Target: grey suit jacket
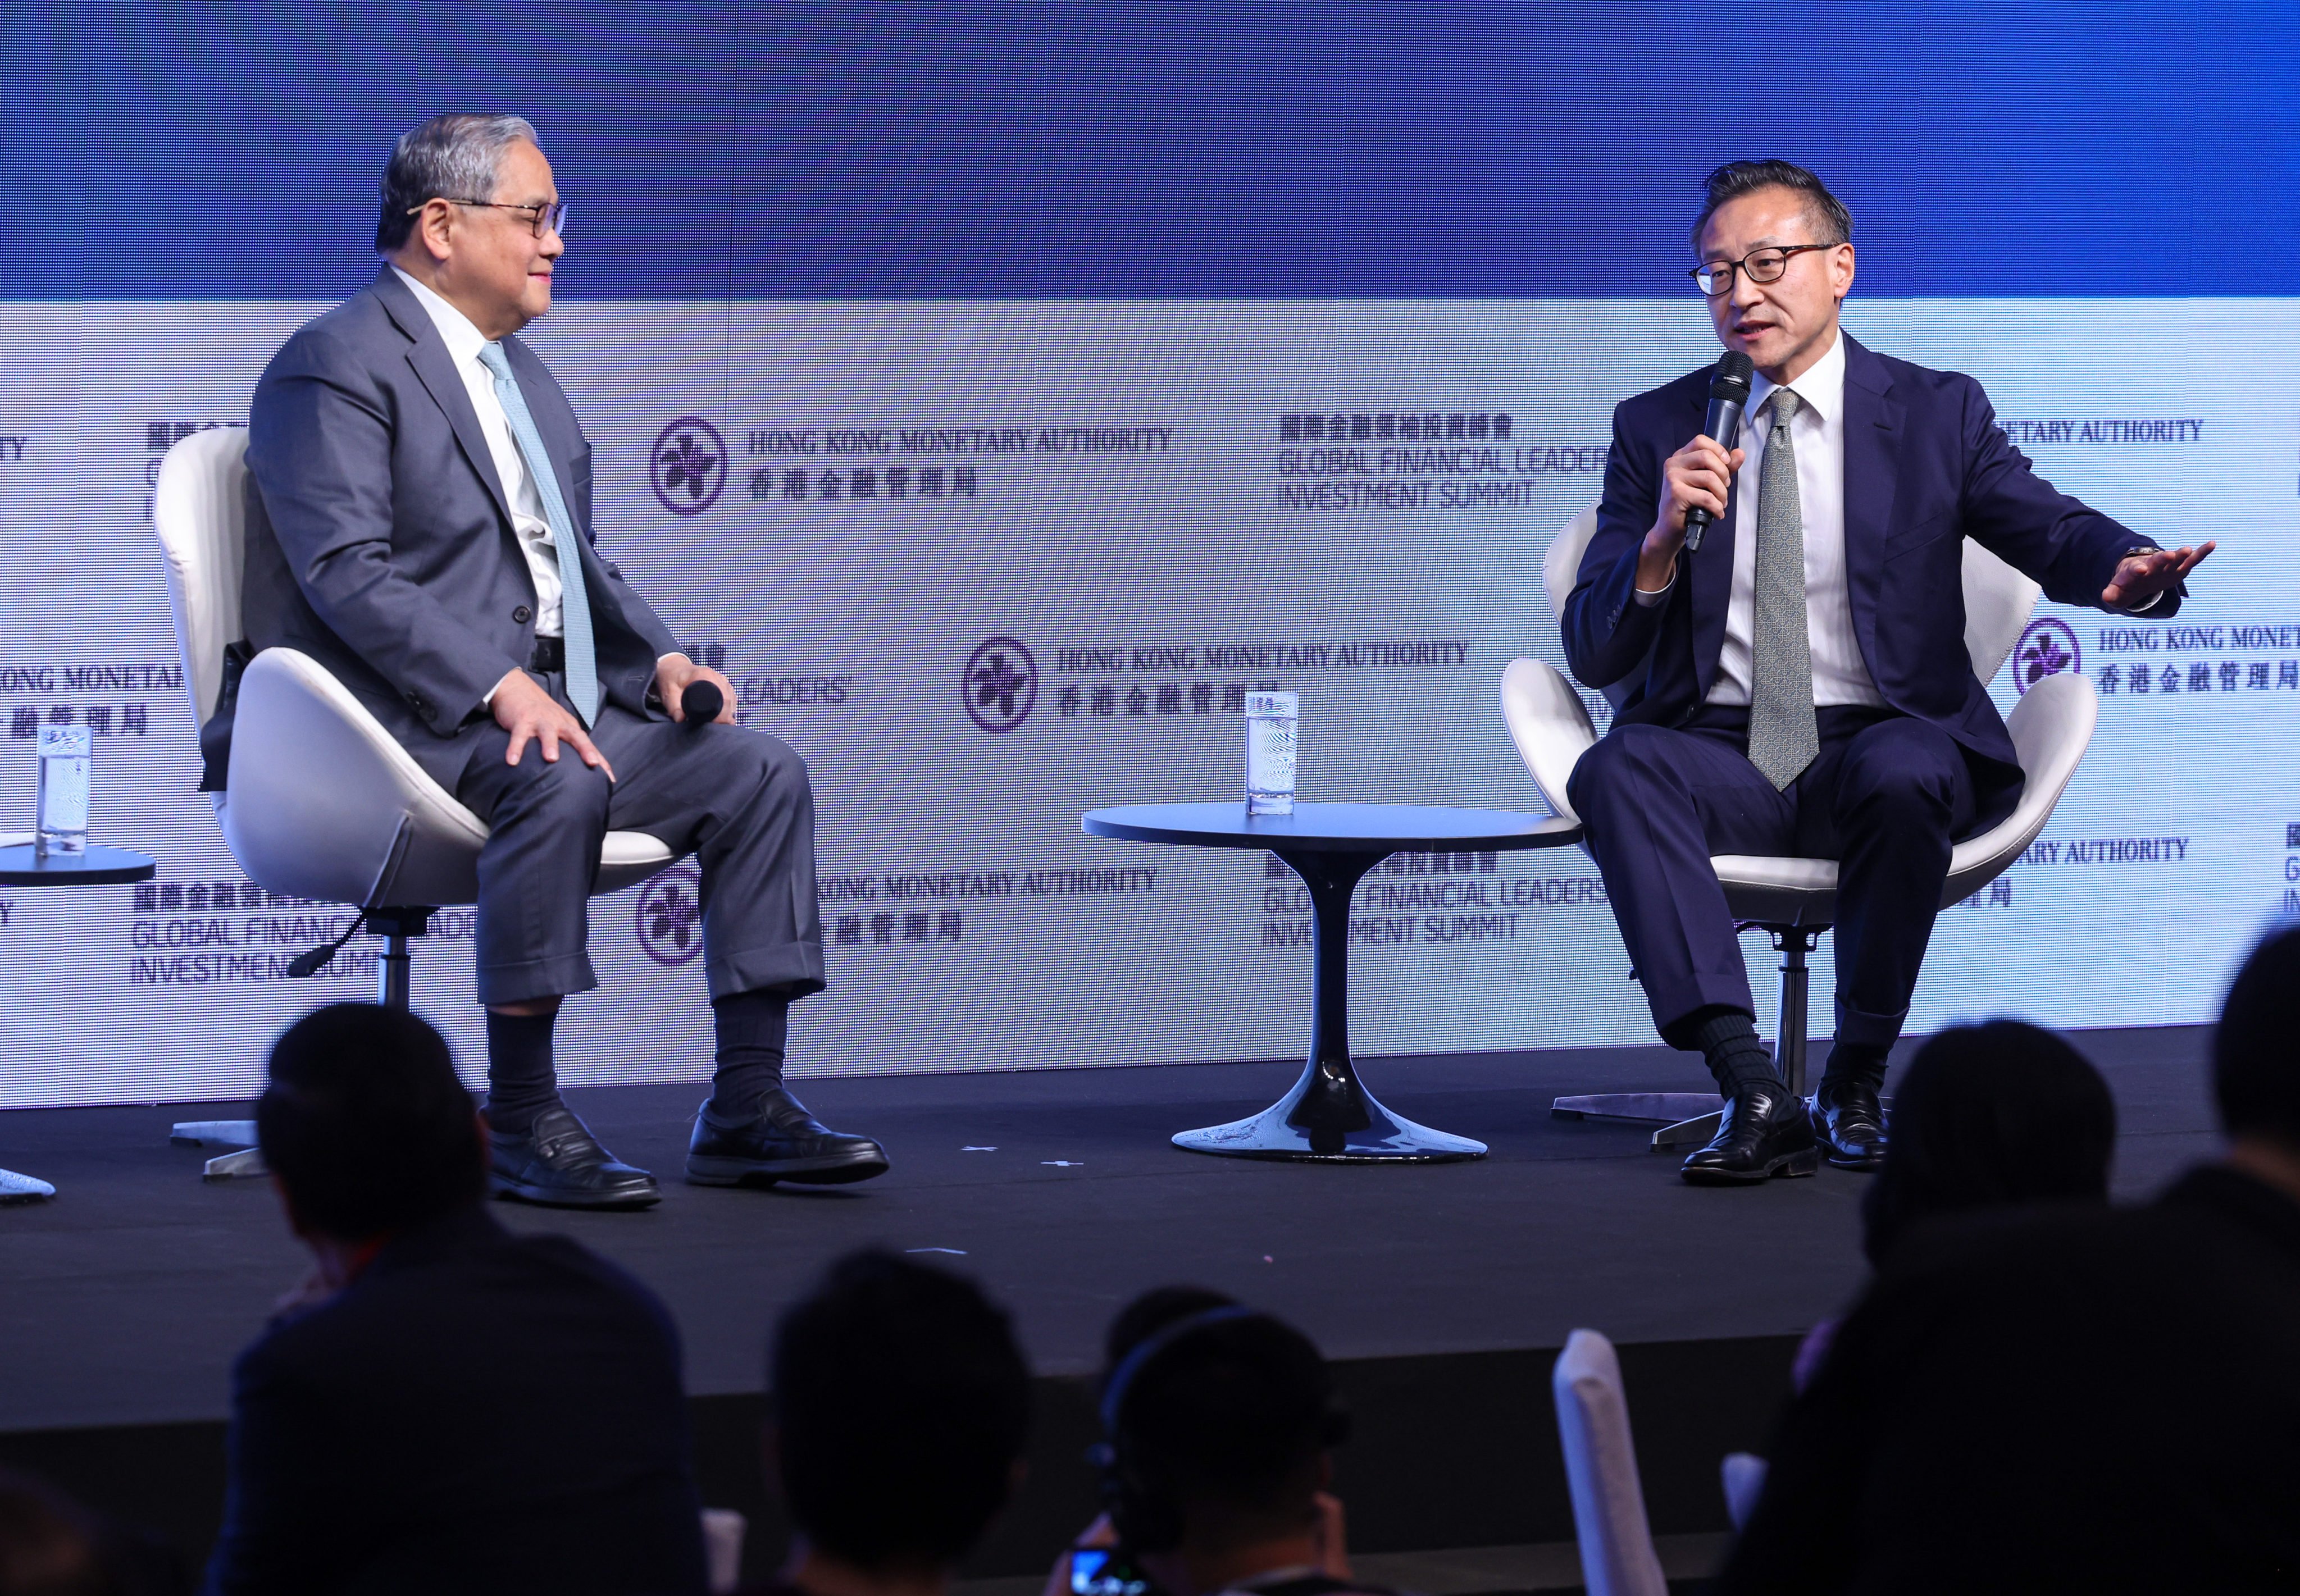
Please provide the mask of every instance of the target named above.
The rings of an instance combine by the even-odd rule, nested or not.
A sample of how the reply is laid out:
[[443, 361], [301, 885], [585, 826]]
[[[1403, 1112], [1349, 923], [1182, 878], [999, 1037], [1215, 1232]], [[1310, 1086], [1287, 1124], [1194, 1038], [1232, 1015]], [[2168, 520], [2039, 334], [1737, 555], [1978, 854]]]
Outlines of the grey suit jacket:
[[[453, 792], [486, 719], [485, 694], [533, 653], [536, 594], [478, 418], [438, 328], [407, 287], [387, 267], [371, 287], [298, 330], [272, 359], [258, 384], [251, 409], [243, 619], [249, 650], [295, 647], [327, 667], [436, 780]], [[593, 544], [591, 451], [562, 387], [528, 346], [510, 337], [503, 344], [574, 517], [591, 604], [603, 700], [640, 715], [660, 714], [649, 700], [657, 658], [677, 648], [669, 630]], [[233, 705], [228, 693], [201, 739], [209, 754], [208, 786], [222, 786]]]

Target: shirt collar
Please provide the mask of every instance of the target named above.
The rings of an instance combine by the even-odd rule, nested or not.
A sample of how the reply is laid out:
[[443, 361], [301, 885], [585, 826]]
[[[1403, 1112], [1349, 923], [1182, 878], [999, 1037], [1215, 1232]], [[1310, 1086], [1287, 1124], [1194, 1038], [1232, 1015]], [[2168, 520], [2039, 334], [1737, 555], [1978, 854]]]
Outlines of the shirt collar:
[[[1846, 361], [1845, 337], [1839, 328], [1829, 347], [1812, 367], [1788, 386], [1821, 422], [1841, 416]], [[1777, 386], [1761, 373], [1754, 374], [1746, 415], [1753, 419], [1763, 413], [1763, 408]]]
[[476, 361], [489, 341], [454, 305], [394, 263], [391, 268], [414, 294], [439, 332], [455, 364], [461, 366]]

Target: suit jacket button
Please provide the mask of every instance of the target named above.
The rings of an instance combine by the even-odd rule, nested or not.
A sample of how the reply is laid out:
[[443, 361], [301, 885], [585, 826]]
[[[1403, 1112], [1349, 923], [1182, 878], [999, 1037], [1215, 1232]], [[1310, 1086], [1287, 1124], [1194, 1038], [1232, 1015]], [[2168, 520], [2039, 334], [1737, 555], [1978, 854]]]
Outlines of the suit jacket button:
[[1609, 624], [1617, 626], [1620, 621], [1624, 611], [1621, 607], [1617, 606], [1611, 615]]
[[515, 623], [525, 625], [531, 618], [532, 612], [529, 606], [522, 604], [514, 608], [511, 615]]

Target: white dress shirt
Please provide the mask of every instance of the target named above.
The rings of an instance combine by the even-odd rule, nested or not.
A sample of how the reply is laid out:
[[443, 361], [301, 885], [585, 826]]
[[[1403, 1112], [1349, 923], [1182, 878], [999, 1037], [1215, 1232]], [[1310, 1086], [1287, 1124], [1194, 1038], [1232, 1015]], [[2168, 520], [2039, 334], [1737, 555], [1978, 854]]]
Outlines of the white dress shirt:
[[[1886, 707], [1861, 653], [1850, 609], [1845, 538], [1845, 342], [1841, 329], [1827, 352], [1788, 387], [1803, 401], [1793, 427], [1804, 537], [1808, 633], [1815, 706], [1850, 704]], [[1746, 456], [1737, 479], [1734, 562], [1718, 671], [1705, 702], [1720, 705], [1746, 705], [1750, 702], [1755, 565], [1762, 464], [1773, 419], [1767, 404], [1777, 385], [1755, 372], [1738, 441]], [[1636, 602], [1646, 608], [1663, 603], [1676, 584], [1674, 570], [1668, 586], [1651, 592], [1632, 586]], [[2125, 613], [2143, 613], [2162, 600], [2159, 593], [2139, 606], [2121, 607]]]
[[[1850, 608], [1845, 537], [1845, 341], [1840, 332], [1820, 360], [1788, 387], [1803, 401], [1792, 426], [1802, 516], [1807, 619], [1814, 705], [1885, 705], [1862, 656]], [[1762, 463], [1774, 421], [1767, 403], [1777, 386], [1761, 373], [1754, 374], [1738, 442], [1746, 455], [1737, 482], [1733, 569], [1718, 671], [1706, 702], [1721, 706], [1750, 703], [1755, 569]]]
[[536, 593], [535, 634], [555, 638], [563, 635], [562, 594], [556, 547], [539, 491], [512, 433], [491, 373], [479, 358], [489, 341], [458, 309], [433, 290], [395, 265], [392, 269], [412, 291], [441, 334], [455, 370], [466, 387], [512, 514], [513, 528], [529, 568]]
[[[1844, 410], [1845, 344], [1841, 332], [1819, 361], [1788, 386], [1803, 402], [1793, 425], [1804, 538], [1808, 631], [1815, 705], [1857, 704], [1883, 707], [1885, 702], [1870, 677], [1853, 627], [1846, 573], [1844, 511]], [[1759, 488], [1763, 454], [1773, 420], [1766, 403], [1777, 385], [1756, 372], [1737, 445], [1746, 452], [1735, 501], [1734, 562], [1718, 671], [1705, 702], [1721, 705], [1746, 705], [1750, 701]], [[1663, 602], [1676, 583], [1674, 571], [1670, 585], [1658, 591], [1634, 590], [1637, 603], [1648, 607]]]

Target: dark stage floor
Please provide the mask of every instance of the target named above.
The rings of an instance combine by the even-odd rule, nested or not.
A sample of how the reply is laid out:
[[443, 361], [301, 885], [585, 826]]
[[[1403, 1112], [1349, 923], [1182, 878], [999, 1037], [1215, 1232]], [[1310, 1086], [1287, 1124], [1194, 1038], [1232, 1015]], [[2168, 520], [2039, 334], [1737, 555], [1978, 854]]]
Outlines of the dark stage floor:
[[[1836, 1171], [1749, 1191], [1689, 1189], [1636, 1126], [1552, 1120], [1553, 1095], [1608, 1089], [1694, 1089], [1684, 1061], [1654, 1049], [1367, 1060], [1368, 1085], [1401, 1113], [1491, 1143], [1487, 1160], [1427, 1167], [1303, 1167], [1213, 1159], [1169, 1147], [1171, 1132], [1241, 1116], [1271, 1101], [1299, 1068], [1290, 1064], [1143, 1068], [811, 1082], [804, 1094], [831, 1123], [869, 1131], [890, 1150], [890, 1175], [858, 1188], [754, 1192], [690, 1188], [675, 1181], [699, 1089], [687, 1085], [597, 1089], [571, 1094], [579, 1110], [621, 1155], [670, 1176], [661, 1207], [639, 1215], [579, 1215], [498, 1205], [513, 1226], [565, 1230], [623, 1262], [667, 1297], [687, 1336], [691, 1390], [701, 1393], [757, 1391], [763, 1333], [774, 1314], [831, 1256], [862, 1243], [940, 1250], [1011, 1302], [1037, 1367], [1047, 1375], [1088, 1370], [1113, 1309], [1147, 1284], [1190, 1279], [1237, 1293], [1296, 1319], [1338, 1358], [1556, 1346], [1575, 1326], [1595, 1326], [1621, 1342], [1796, 1333], [1840, 1304], [1862, 1276], [1855, 1241], [1861, 1177]], [[170, 1123], [239, 1110], [173, 1106], [17, 1111], [0, 1116], [0, 1164], [54, 1181], [57, 1201], [0, 1210], [0, 1340], [8, 1347], [0, 1429], [221, 1417], [229, 1361], [304, 1266], [265, 1181], [202, 1184], [199, 1152], [168, 1145]], [[2112, 1079], [2123, 1117], [2120, 1188], [2143, 1192], [2213, 1145], [2199, 1028], [2086, 1033], [2079, 1042]]]
[[[695, 1189], [676, 1182], [697, 1086], [620, 1087], [572, 1093], [577, 1108], [620, 1154], [671, 1177], [661, 1207], [639, 1215], [578, 1215], [499, 1206], [511, 1225], [565, 1230], [621, 1260], [665, 1295], [685, 1332], [692, 1392], [727, 1400], [738, 1453], [771, 1318], [835, 1254], [868, 1242], [921, 1251], [978, 1276], [1012, 1307], [1036, 1367], [1058, 1388], [1095, 1366], [1101, 1331], [1116, 1307], [1147, 1284], [1185, 1279], [1221, 1287], [1296, 1320], [1335, 1358], [1357, 1361], [1359, 1402], [1456, 1402], [1458, 1426], [1480, 1427], [1477, 1384], [1505, 1366], [1477, 1354], [1544, 1353], [1506, 1376], [1532, 1426], [1546, 1401], [1546, 1356], [1579, 1325], [1654, 1349], [1629, 1368], [1635, 1404], [1639, 1368], [1695, 1397], [1737, 1355], [1768, 1370], [1738, 1424], [1762, 1426], [1794, 1335], [1842, 1305], [1862, 1279], [1855, 1230], [1862, 1177], [1838, 1171], [1748, 1190], [1689, 1189], [1636, 1126], [1552, 1120], [1553, 1095], [1604, 1090], [1694, 1088], [1688, 1060], [1634, 1049], [1366, 1060], [1367, 1084], [1401, 1114], [1491, 1143], [1487, 1160], [1445, 1167], [1304, 1167], [1212, 1159], [1169, 1147], [1171, 1132], [1240, 1117], [1276, 1097], [1298, 1064], [1213, 1065], [811, 1082], [803, 1094], [827, 1119], [881, 1138], [894, 1162], [888, 1177], [854, 1189], [754, 1192]], [[0, 1164], [54, 1181], [55, 1202], [0, 1210], [1, 1433], [177, 1425], [204, 1436], [226, 1412], [229, 1365], [304, 1266], [265, 1181], [203, 1185], [198, 1151], [168, 1145], [170, 1123], [231, 1110], [179, 1105], [0, 1114]], [[2205, 1030], [2186, 1027], [2082, 1033], [2076, 1041], [2109, 1076], [2121, 1109], [2118, 1190], [2138, 1196], [2216, 1147], [2204, 1078]], [[1445, 1525], [1441, 1510], [1420, 1522], [1366, 1525], [1394, 1550], [1560, 1538]], [[1654, 1501], [1657, 1532], [1721, 1528], [1721, 1507], [1673, 1511]], [[1682, 1464], [1687, 1498], [1714, 1499], [1714, 1450]], [[1641, 1417], [1638, 1440], [1653, 1495], [1669, 1442]], [[1487, 1436], [1469, 1450], [1554, 1451], [1554, 1434]], [[1382, 1465], [1370, 1415], [1353, 1468]], [[1039, 1554], [1020, 1550], [976, 1572], [1019, 1574]]]

